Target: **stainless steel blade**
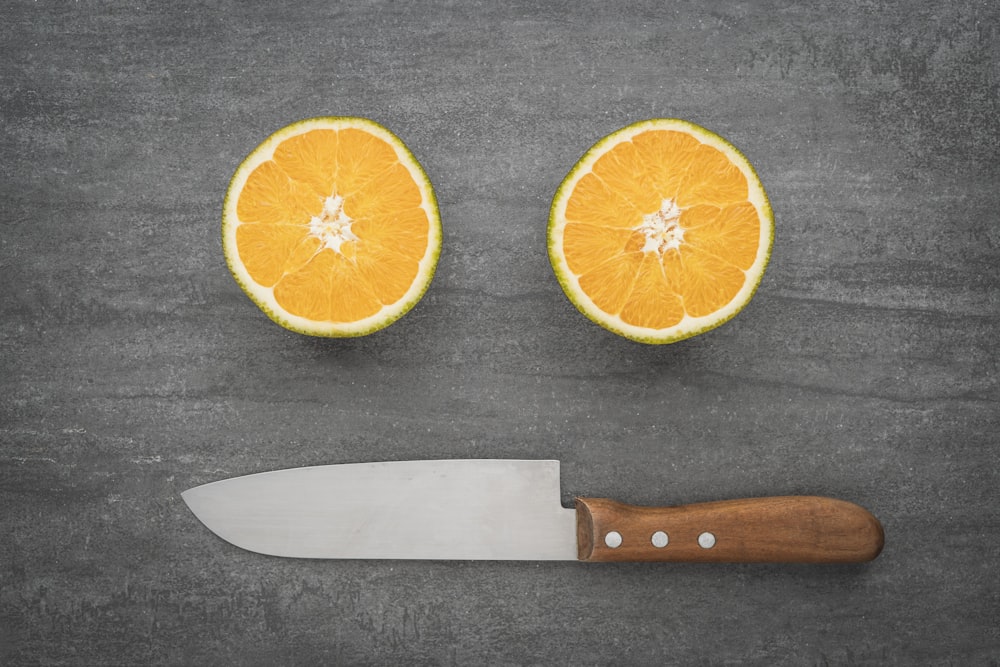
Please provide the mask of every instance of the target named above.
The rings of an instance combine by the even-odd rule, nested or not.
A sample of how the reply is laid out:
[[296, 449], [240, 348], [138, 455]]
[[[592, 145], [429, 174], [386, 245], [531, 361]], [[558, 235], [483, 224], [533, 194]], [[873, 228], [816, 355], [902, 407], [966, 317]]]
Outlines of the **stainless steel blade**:
[[281, 470], [223, 480], [190, 489], [181, 494], [193, 513], [212, 531], [240, 548], [271, 555], [306, 558], [496, 560], [575, 560], [577, 556], [575, 512], [560, 505], [559, 461], [495, 460], [429, 460], [332, 465]]

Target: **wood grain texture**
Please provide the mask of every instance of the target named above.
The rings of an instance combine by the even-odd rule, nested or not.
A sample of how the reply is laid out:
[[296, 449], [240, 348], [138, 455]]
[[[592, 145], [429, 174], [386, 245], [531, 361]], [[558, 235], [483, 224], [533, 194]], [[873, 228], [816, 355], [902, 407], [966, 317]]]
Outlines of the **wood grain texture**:
[[[881, 552], [884, 544], [884, 531], [878, 520], [865, 509], [845, 501], [815, 496], [787, 496], [719, 501], [672, 507], [640, 507], [606, 499], [580, 498], [576, 500], [579, 560], [591, 562], [666, 561], [688, 562], [853, 563], [871, 561]], [[667, 544], [654, 547], [652, 536], [657, 533], [665, 533]], [[613, 532], [622, 537], [620, 543], [606, 544], [605, 536]], [[701, 545], [699, 537], [708, 534], [711, 541]]]

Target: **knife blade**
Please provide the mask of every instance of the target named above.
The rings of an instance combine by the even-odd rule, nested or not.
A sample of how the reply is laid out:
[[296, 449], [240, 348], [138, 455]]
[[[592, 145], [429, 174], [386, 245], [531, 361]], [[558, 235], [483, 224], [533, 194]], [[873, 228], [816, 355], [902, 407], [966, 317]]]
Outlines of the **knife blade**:
[[815, 496], [788, 496], [731, 500], [668, 507], [643, 507], [600, 498], [576, 498], [574, 509], [561, 506], [559, 461], [549, 460], [458, 459], [338, 464], [271, 471], [222, 480], [191, 488], [180, 495], [201, 522], [221, 538], [241, 548], [268, 555], [299, 558], [493, 560], [531, 560], [843, 563], [873, 560], [882, 550], [885, 536], [880, 522], [862, 507], [842, 500]]

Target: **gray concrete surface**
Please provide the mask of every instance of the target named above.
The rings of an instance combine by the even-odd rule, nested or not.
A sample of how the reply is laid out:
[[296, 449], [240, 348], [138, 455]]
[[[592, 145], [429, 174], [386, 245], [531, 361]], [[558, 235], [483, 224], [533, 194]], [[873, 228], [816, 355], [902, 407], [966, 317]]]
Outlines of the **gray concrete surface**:
[[[998, 506], [1000, 259], [1000, 11], [990, 2], [542, 2], [18, 2], [0, 6], [0, 659], [3, 664], [912, 665], [996, 665], [1000, 659], [1000, 510]], [[678, 503], [755, 495], [813, 493], [852, 499], [883, 519], [888, 543], [881, 558], [864, 566], [697, 566], [281, 560], [239, 551], [203, 529], [178, 496], [187, 487], [231, 476], [300, 465], [428, 457], [537, 457], [563, 460], [563, 496], [602, 495], [638, 503]], [[776, 211], [777, 236], [771, 265], [751, 306], [722, 329], [673, 346], [647, 347], [620, 339], [586, 320], [564, 299], [544, 252], [548, 204], [563, 175], [595, 140], [628, 123], [650, 117], [684, 117], [729, 137], [757, 167]], [[325, 114], [366, 116], [395, 130], [423, 163], [439, 195], [446, 238], [437, 276], [424, 300], [401, 321], [370, 337], [340, 342], [305, 338], [276, 327], [244, 296], [225, 268], [218, 235], [222, 196], [236, 164], [268, 133], [296, 119]]]

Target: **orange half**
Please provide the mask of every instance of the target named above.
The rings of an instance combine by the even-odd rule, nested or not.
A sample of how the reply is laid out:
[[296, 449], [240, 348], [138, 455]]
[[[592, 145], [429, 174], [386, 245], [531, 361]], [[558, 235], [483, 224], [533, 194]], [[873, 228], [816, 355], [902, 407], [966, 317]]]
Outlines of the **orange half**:
[[362, 118], [324, 117], [301, 121], [277, 131], [258, 146], [235, 171], [225, 199], [222, 226], [223, 249], [230, 270], [245, 292], [272, 320], [289, 329], [308, 335], [335, 337], [364, 335], [382, 328], [398, 319], [420, 300], [433, 276], [441, 246], [441, 223], [433, 189], [420, 164], [399, 138], [377, 123]]
[[646, 343], [671, 343], [710, 330], [735, 316], [751, 299], [766, 269], [773, 241], [773, 214], [761, 182], [745, 157], [725, 139], [692, 123], [674, 119], [656, 119], [630, 125], [602, 139], [583, 156], [562, 183], [553, 200], [548, 227], [548, 250], [553, 269], [568, 298], [590, 319], [624, 337]]

